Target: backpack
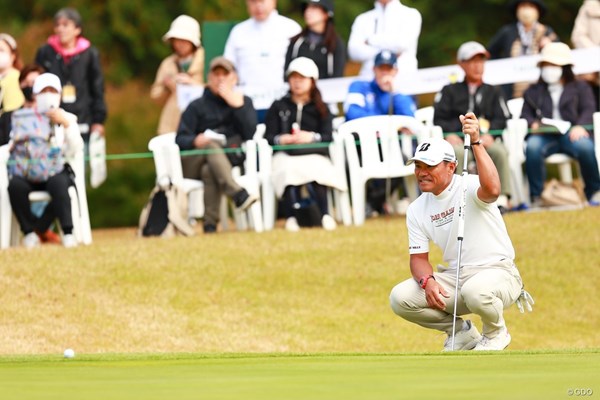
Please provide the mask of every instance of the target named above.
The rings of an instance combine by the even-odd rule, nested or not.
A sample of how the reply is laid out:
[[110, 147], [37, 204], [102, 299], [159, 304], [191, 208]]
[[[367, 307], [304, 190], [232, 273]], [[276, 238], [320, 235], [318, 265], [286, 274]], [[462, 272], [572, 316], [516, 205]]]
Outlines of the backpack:
[[20, 109], [13, 112], [11, 138], [12, 142], [8, 165], [9, 176], [20, 176], [34, 183], [46, 182], [51, 177], [62, 171], [64, 167], [64, 161], [61, 148], [59, 146], [48, 118], [32, 109]]
[[187, 194], [177, 186], [170, 183], [167, 185], [156, 185], [153, 189], [150, 195], [147, 203], [142, 210], [139, 221], [139, 228], [138, 235], [146, 237], [154, 236], [167, 237], [171, 237], [180, 234], [186, 236], [192, 236], [196, 233], [193, 228], [187, 221]]

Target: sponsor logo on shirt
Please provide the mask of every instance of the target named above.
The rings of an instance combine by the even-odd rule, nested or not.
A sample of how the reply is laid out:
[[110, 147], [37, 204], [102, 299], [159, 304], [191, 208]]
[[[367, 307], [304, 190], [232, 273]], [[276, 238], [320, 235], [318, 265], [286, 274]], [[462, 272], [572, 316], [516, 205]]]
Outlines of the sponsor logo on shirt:
[[436, 214], [430, 216], [431, 220], [434, 224], [434, 227], [440, 227], [452, 222], [455, 210], [455, 207], [452, 207], [447, 210], [440, 213]]

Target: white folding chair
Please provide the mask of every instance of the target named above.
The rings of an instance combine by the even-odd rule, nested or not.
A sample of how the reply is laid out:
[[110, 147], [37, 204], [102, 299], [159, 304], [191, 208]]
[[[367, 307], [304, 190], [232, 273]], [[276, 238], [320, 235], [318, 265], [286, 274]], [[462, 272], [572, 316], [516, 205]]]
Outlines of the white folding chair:
[[[157, 135], [151, 139], [148, 146], [153, 155], [157, 177], [157, 182], [166, 179], [183, 189], [188, 195], [188, 216], [195, 219], [204, 217], [204, 185], [202, 181], [183, 177], [180, 151], [179, 147], [175, 142], [175, 132]], [[249, 141], [244, 144], [246, 151], [246, 174], [242, 175], [239, 168], [233, 167], [232, 174], [237, 182], [250, 193], [258, 193], [258, 179], [256, 171], [257, 160], [255, 142]], [[248, 209], [246, 217], [235, 209], [234, 216], [238, 229], [242, 230], [252, 226], [257, 233], [263, 231], [262, 214], [259, 200]], [[221, 206], [221, 224], [224, 230], [228, 228], [228, 214], [227, 199], [224, 195]]]
[[[276, 198], [274, 186], [271, 179], [272, 167], [273, 150], [266, 139], [261, 139], [258, 143], [259, 165], [258, 174], [261, 187], [261, 198], [263, 205], [263, 213], [265, 230], [271, 230], [274, 228], [276, 215]], [[332, 189], [328, 191], [329, 208], [333, 211], [333, 215], [336, 220], [347, 226], [352, 224], [351, 218], [350, 201], [348, 191], [343, 191], [336, 189]], [[346, 182], [345, 158], [343, 142], [339, 136], [334, 132], [333, 139], [329, 147], [330, 158], [334, 166], [336, 173]]]
[[[92, 244], [92, 236], [85, 181], [84, 152], [83, 139], [79, 136], [72, 140], [80, 140], [79, 146], [80, 150], [75, 153], [71, 158], [65, 159], [71, 166], [75, 174], [75, 186], [69, 187], [69, 193], [71, 201], [71, 208], [73, 224], [73, 234], [78, 242], [87, 245]], [[12, 212], [12, 209], [8, 195], [8, 182], [7, 163], [9, 155], [8, 145], [0, 146], [0, 248], [4, 249], [9, 247], [18, 245], [20, 236], [20, 229], [17, 221]], [[47, 191], [32, 191], [29, 196], [30, 202], [51, 201], [51, 197]]]
[[[400, 134], [400, 142], [398, 132], [400, 128], [406, 127], [416, 134], [420, 143], [425, 137], [423, 131], [423, 125], [412, 116], [376, 116], [361, 118], [346, 122], [339, 127], [338, 131], [344, 141], [349, 171], [350, 186], [352, 201], [353, 220], [355, 225], [363, 225], [365, 218], [366, 190], [365, 186], [368, 180], [375, 178], [392, 178], [403, 177], [407, 178], [407, 188], [410, 200], [416, 199], [418, 193], [414, 173], [414, 165], [406, 166], [402, 154], [403, 150], [407, 157], [412, 157], [412, 135]], [[353, 133], [357, 133], [360, 143], [357, 144]], [[358, 153], [360, 147], [360, 158]]]

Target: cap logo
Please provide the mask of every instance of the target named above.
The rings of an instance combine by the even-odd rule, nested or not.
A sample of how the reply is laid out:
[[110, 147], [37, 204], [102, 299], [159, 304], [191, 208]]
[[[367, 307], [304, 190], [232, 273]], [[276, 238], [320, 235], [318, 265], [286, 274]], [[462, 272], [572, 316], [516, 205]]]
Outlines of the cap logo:
[[418, 152], [426, 152], [429, 148], [431, 144], [429, 143], [424, 143], [419, 147]]

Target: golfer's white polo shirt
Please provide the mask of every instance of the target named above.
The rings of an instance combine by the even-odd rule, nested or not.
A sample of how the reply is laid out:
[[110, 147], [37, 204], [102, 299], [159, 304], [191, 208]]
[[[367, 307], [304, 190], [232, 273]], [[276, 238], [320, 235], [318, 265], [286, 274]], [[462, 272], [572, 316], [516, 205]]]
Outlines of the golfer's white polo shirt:
[[[454, 175], [452, 183], [441, 193], [437, 196], [431, 193], [424, 193], [409, 206], [407, 213], [407, 226], [409, 234], [409, 254], [429, 253], [429, 242], [432, 241], [443, 250], [443, 258], [450, 268], [455, 268], [457, 261], [458, 241], [457, 237], [458, 225], [458, 214], [462, 193], [462, 176]], [[477, 191], [480, 185], [478, 175], [467, 175], [467, 186], [465, 223], [461, 262], [462, 266], [491, 264], [502, 259], [509, 259], [514, 260], [515, 253], [503, 219], [496, 204], [483, 202], [477, 196]]]

